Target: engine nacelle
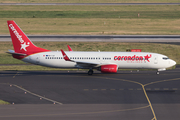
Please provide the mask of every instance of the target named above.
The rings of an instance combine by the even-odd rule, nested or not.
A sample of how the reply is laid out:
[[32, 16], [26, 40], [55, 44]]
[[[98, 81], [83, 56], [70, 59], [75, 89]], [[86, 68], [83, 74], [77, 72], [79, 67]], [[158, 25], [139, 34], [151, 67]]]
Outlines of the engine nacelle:
[[118, 69], [118, 68], [116, 64], [110, 64], [108, 65], [103, 65], [100, 67], [100, 71], [103, 73], [116, 73]]

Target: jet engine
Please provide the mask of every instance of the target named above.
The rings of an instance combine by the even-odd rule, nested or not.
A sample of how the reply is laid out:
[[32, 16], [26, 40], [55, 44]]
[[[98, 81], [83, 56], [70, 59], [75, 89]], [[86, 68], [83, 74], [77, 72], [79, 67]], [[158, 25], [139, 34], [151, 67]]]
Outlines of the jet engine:
[[108, 65], [102, 65], [98, 70], [102, 72], [103, 73], [116, 73], [118, 69], [117, 65], [115, 64], [110, 64]]

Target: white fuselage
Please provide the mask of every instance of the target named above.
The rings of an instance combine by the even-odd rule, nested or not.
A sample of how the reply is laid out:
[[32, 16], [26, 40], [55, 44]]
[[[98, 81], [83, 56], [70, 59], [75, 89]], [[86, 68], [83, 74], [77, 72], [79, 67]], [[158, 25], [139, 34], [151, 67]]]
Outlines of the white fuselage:
[[[144, 52], [79, 52], [75, 51], [71, 52], [70, 51], [66, 51], [67, 56], [72, 60], [81, 62], [94, 63], [101, 65], [104, 64], [115, 64], [119, 67], [117, 68], [130, 68], [135, 69], [133, 68], [141, 69], [139, 68], [152, 69], [164, 69], [172, 66], [176, 64], [176, 62], [170, 59], [166, 56], [161, 54]], [[75, 62], [69, 61], [65, 61], [60, 51], [49, 51], [51, 52], [46, 52], [38, 53], [28, 56], [22, 59], [23, 61], [44, 66], [58, 68], [88, 68], [87, 66], [85, 67], [80, 66]]]

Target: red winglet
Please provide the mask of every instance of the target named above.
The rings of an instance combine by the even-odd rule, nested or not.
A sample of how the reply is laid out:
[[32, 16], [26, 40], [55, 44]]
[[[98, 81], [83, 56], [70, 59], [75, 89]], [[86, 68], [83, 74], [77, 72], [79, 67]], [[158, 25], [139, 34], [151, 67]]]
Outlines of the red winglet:
[[67, 61], [71, 61], [62, 49], [61, 50], [62, 54], [64, 59]]
[[67, 46], [69, 50], [69, 51], [73, 51], [69, 45], [67, 45]]

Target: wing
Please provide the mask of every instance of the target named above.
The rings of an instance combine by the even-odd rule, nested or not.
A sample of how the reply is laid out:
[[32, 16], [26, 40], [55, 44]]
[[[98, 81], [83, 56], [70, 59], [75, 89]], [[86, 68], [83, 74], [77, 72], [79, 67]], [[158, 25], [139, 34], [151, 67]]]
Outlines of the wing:
[[[61, 48], [61, 50], [64, 60], [77, 63], [76, 67], [81, 68], [96, 68], [101, 66], [104, 65], [111, 64], [109, 63], [105, 64], [107, 63], [102, 64], [94, 62], [90, 62], [78, 61], [73, 60], [69, 59], [69, 58], [63, 50]], [[113, 64], [113, 63], [112, 62], [112, 64]]]

